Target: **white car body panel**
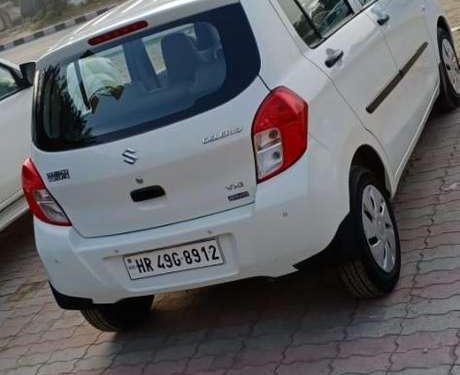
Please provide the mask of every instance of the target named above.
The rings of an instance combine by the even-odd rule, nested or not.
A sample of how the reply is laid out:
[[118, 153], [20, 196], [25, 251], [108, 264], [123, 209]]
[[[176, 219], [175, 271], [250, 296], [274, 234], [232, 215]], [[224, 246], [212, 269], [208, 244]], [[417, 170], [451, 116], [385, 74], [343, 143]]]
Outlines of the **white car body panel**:
[[[389, 97], [375, 113], [369, 114], [366, 109], [373, 99], [378, 96], [384, 87], [398, 74], [398, 70], [392, 58], [379, 27], [367, 16], [366, 11], [356, 16], [354, 21], [349, 22], [316, 49], [305, 51], [305, 55], [328, 75], [334, 83], [339, 91], [357, 114], [361, 121], [376, 137], [384, 148], [393, 172], [399, 164], [404, 147], [410, 137], [402, 135], [398, 119], [399, 113], [392, 110], [398, 107], [403, 89], [399, 86], [393, 95]], [[342, 61], [329, 70], [325, 65], [330, 50], [343, 50], [344, 54]]]
[[[379, 12], [390, 16], [390, 21], [381, 28], [391, 53], [396, 62], [398, 68], [401, 72], [421, 46], [428, 45], [418, 60], [411, 68], [400, 83], [401, 91], [400, 102], [405, 98], [411, 98], [405, 101], [405, 105], [399, 106], [402, 110], [397, 114], [397, 118], [402, 124], [399, 134], [402, 141], [400, 145], [404, 149], [404, 144], [409, 143], [424, 125], [426, 120], [426, 109], [431, 107], [433, 100], [433, 88], [439, 84], [439, 75], [436, 56], [438, 56], [437, 39], [432, 39], [425, 21], [425, 1], [404, 1], [380, 1], [375, 4], [375, 9], [371, 8], [369, 14], [371, 18], [376, 19], [375, 12]], [[398, 141], [394, 140], [386, 145], [390, 154], [397, 152]], [[405, 158], [401, 157], [395, 171], [396, 175], [405, 168]], [[383, 139], [383, 128], [381, 133], [376, 133], [377, 137]]]
[[[60, 293], [83, 298], [90, 296], [96, 303], [109, 303], [132, 296], [188, 289], [246, 278], [260, 276], [278, 277], [295, 271], [294, 265], [317, 253], [328, 244], [331, 235], [336, 229], [333, 223], [328, 223], [322, 215], [307, 225], [304, 220], [304, 212], [312, 210], [319, 212], [324, 204], [320, 199], [322, 192], [311, 181], [310, 175], [321, 173], [318, 161], [322, 159], [331, 161], [326, 150], [313, 139], [310, 144], [311, 155], [303, 159], [279, 178], [275, 177], [270, 183], [259, 186], [255, 203], [228, 211], [201, 218], [154, 229], [108, 237], [84, 238], [74, 228], [60, 228], [35, 220], [37, 249], [46, 266], [50, 280]], [[221, 266], [164, 275], [149, 279], [130, 281], [121, 256], [202, 240], [208, 238], [218, 238], [227, 262]], [[330, 202], [331, 207], [341, 202], [336, 200]], [[286, 248], [287, 243], [290, 251], [282, 250]], [[273, 227], [278, 228], [273, 234]]]
[[0, 143], [0, 156], [1, 160], [0, 167], [0, 231], [6, 227], [27, 211], [27, 205], [23, 197], [20, 174], [21, 174], [21, 165], [28, 156], [30, 152], [31, 137], [30, 132], [32, 97], [32, 89], [28, 88], [20, 91], [0, 101], [0, 111], [1, 115], [0, 124], [0, 130], [1, 134]]
[[[59, 201], [77, 230], [85, 237], [105, 236], [159, 227], [228, 210], [254, 202], [256, 190], [255, 169], [251, 137], [251, 125], [257, 109], [252, 103], [261, 103], [269, 92], [260, 79], [256, 79], [243, 93], [227, 104], [180, 122], [150, 132], [97, 146], [63, 152], [53, 161], [49, 154], [34, 148], [34, 161], [41, 166], [46, 165], [41, 171], [45, 180], [48, 173], [66, 168], [71, 171], [71, 180], [49, 184], [55, 198]], [[167, 194], [163, 198], [134, 204], [128, 192], [152, 185], [161, 186]], [[232, 195], [226, 188], [233, 183], [244, 185], [244, 190], [250, 194], [245, 198], [233, 202], [227, 198]], [[236, 134], [216, 142], [204, 144], [203, 139], [226, 130], [239, 130]], [[140, 158], [134, 166], [124, 163], [122, 153], [128, 149], [135, 149]], [[136, 181], [136, 175], [142, 176], [143, 184], [139, 185]], [[187, 132], [191, 127], [193, 134]]]
[[[142, 135], [84, 149], [51, 153], [32, 147], [32, 158], [42, 176], [65, 167], [71, 167], [72, 185], [47, 186], [78, 226], [65, 229], [34, 220], [37, 245], [52, 284], [59, 292], [69, 296], [89, 298], [96, 303], [111, 303], [130, 297], [193, 288], [256, 276], [280, 276], [295, 271], [296, 264], [317, 254], [328, 246], [349, 211], [349, 172], [355, 152], [363, 146], [373, 149], [379, 156], [385, 169], [386, 184], [391, 195], [395, 195], [402, 172], [427, 120], [439, 92], [437, 40], [437, 21], [443, 15], [434, 0], [379, 1], [364, 9], [355, 1], [350, 1], [356, 15], [315, 49], [307, 47], [283, 12], [277, 0], [258, 1], [241, 0], [258, 44], [261, 61], [260, 77], [238, 97], [218, 108], [185, 121], [192, 125], [193, 132], [181, 134], [184, 127], [174, 124]], [[146, 223], [146, 217], [131, 211], [127, 202], [120, 201], [120, 210], [115, 210], [103, 199], [112, 200], [124, 186], [116, 180], [124, 173], [120, 150], [133, 148], [144, 150], [153, 142], [160, 149], [170, 138], [177, 142], [170, 150], [176, 159], [192, 157], [187, 167], [199, 169], [194, 156], [198, 154], [207, 170], [218, 173], [215, 165], [232, 161], [238, 164], [234, 176], [218, 176], [208, 188], [192, 188], [188, 197], [195, 202], [186, 206], [185, 192], [171, 209], [161, 205], [141, 208], [145, 211], [158, 211], [159, 225]], [[307, 152], [294, 166], [266, 182], [256, 185], [251, 142], [251, 122], [267, 91], [280, 86], [288, 87], [304, 99], [309, 105], [309, 142]], [[156, 25], [235, 1], [164, 1], [156, 7], [151, 3], [125, 5], [92, 22], [38, 62], [39, 70], [88, 46], [87, 39], [121, 25], [144, 19], [155, 20]], [[123, 263], [123, 256], [175, 246], [216, 237], [222, 248], [227, 263], [219, 266], [158, 276], [150, 279], [130, 280]], [[425, 42], [429, 43], [421, 59], [373, 114], [367, 113], [366, 108], [398, 73], [410, 54], [402, 48]], [[220, 205], [218, 186], [242, 180], [249, 188], [250, 198], [238, 207]], [[222, 116], [222, 127], [242, 126], [244, 131], [199, 153], [198, 143], [213, 129], [217, 116]], [[194, 181], [195, 175], [182, 179], [185, 170], [171, 168], [169, 176], [166, 169], [160, 169], [172, 186]], [[343, 61], [330, 70], [324, 64], [329, 49], [343, 49]], [[376, 24], [375, 10], [379, 9], [394, 14], [386, 27]], [[171, 155], [162, 149], [158, 153], [158, 167], [171, 161]], [[418, 32], [408, 29], [401, 14], [411, 18], [410, 23]], [[409, 95], [417, 97], [408, 106], [403, 103]], [[146, 153], [147, 161], [156, 162], [153, 154]], [[212, 176], [203, 170], [203, 176], [212, 181]], [[413, 9], [420, 9], [420, 16], [412, 14]], [[99, 188], [86, 190], [90, 183]], [[114, 168], [118, 157], [120, 169]], [[205, 208], [201, 216], [197, 207]]]
[[93, 37], [134, 22], [146, 20], [157, 26], [198, 13], [202, 12], [222, 6], [238, 3], [238, 0], [150, 0], [144, 1], [134, 0], [130, 0], [96, 18], [83, 26], [61, 41], [37, 62], [37, 69], [59, 60], [64, 56], [71, 56], [78, 50], [83, 50], [89, 47], [88, 40]]

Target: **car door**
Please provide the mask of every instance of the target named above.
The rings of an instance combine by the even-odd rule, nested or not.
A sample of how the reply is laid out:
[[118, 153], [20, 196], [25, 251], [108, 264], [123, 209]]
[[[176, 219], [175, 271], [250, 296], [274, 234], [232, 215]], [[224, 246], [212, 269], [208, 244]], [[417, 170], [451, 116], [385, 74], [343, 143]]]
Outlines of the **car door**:
[[[401, 93], [405, 99], [404, 104], [399, 106], [399, 119], [401, 123], [401, 134], [408, 147], [419, 129], [431, 108], [431, 104], [435, 97], [439, 76], [435, 55], [437, 48], [430, 35], [426, 20], [425, 0], [377, 0], [367, 12], [369, 16], [381, 30], [390, 49], [393, 57], [401, 74], [401, 79], [399, 83]], [[369, 1], [358, 0], [366, 6]], [[395, 151], [390, 147], [390, 152]]]
[[31, 106], [31, 89], [24, 84], [20, 77], [20, 73], [10, 66], [0, 62], [0, 161], [0, 210], [16, 199], [21, 195], [20, 169], [22, 163], [27, 156], [30, 148], [30, 128]]
[[[409, 136], [401, 133], [400, 109], [403, 91], [399, 88], [392, 90], [388, 89], [399, 75], [399, 71], [381, 30], [381, 26], [375, 23], [367, 13], [372, 11], [372, 5], [365, 9], [357, 2], [345, 0], [278, 0], [299, 34], [309, 47], [305, 49], [305, 56], [327, 74], [345, 99], [353, 109], [366, 128], [375, 135], [384, 148], [393, 170], [396, 170], [405, 151]], [[293, 13], [293, 6], [301, 7], [306, 21], [302, 23], [289, 15]]]

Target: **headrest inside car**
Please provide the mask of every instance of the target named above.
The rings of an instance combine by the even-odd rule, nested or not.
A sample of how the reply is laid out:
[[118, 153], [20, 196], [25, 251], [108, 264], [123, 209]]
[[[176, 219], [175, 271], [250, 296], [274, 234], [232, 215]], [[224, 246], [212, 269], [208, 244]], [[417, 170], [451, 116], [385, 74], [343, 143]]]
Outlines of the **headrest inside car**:
[[182, 33], [174, 33], [163, 38], [161, 43], [163, 55], [167, 71], [169, 84], [177, 84], [189, 82], [194, 80], [197, 69], [199, 65], [199, 54], [193, 42], [189, 37]]

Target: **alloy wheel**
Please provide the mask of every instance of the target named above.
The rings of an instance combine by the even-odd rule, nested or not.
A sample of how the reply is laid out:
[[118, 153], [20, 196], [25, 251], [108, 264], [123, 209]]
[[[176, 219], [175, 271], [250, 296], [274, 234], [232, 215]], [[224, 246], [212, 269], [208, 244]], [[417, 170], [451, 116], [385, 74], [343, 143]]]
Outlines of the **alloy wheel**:
[[455, 50], [452, 44], [448, 39], [444, 39], [442, 45], [442, 53], [443, 63], [444, 63], [449, 81], [457, 94], [460, 94], [460, 68]]
[[381, 192], [374, 185], [369, 185], [363, 190], [362, 209], [362, 219], [365, 236], [373, 257], [378, 266], [384, 271], [388, 273], [392, 272], [396, 264], [396, 253], [397, 249], [395, 229], [387, 203]]

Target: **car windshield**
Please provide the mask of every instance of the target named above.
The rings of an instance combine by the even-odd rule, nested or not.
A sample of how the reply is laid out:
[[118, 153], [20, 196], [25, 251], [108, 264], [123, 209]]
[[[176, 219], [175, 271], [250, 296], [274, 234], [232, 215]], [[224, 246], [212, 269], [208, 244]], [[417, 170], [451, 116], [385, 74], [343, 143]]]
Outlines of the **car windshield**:
[[127, 38], [121, 42], [115, 42], [101, 48], [87, 51], [83, 54], [57, 65], [50, 66], [40, 73], [39, 88], [41, 101], [37, 103], [34, 142], [41, 148], [51, 150], [70, 149], [110, 141], [170, 124], [215, 107], [237, 95], [255, 79], [260, 68], [260, 60], [250, 27], [240, 5], [232, 5], [192, 17], [169, 26]]

